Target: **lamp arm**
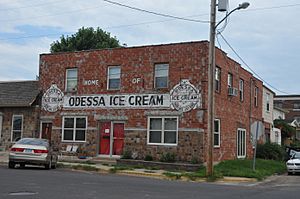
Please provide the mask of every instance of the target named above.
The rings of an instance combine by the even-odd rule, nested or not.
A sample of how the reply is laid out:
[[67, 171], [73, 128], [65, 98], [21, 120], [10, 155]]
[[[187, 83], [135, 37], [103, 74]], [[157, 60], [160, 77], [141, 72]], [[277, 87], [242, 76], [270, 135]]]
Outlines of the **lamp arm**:
[[223, 19], [218, 22], [215, 27], [216, 29], [226, 18], [230, 17], [228, 16], [230, 15], [235, 11], [241, 9], [238, 7], [234, 9], [227, 14], [226, 15]]

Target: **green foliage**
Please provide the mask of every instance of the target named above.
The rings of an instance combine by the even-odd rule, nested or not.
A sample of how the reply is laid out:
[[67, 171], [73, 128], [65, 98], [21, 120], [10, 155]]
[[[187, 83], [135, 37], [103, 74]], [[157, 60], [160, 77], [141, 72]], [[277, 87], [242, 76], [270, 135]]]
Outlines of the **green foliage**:
[[283, 140], [290, 137], [294, 136], [296, 133], [296, 129], [288, 124], [288, 123], [281, 119], [278, 119], [274, 120], [274, 126], [277, 128], [281, 129], [281, 135], [283, 139], [281, 140]]
[[167, 154], [162, 154], [160, 158], [160, 161], [163, 162], [167, 162], [172, 163], [176, 161], [176, 155], [173, 153], [165, 153]]
[[144, 159], [146, 161], [153, 161], [153, 157], [150, 155], [146, 155]]
[[95, 49], [111, 48], [120, 47], [119, 41], [115, 37], [111, 37], [109, 32], [104, 31], [98, 27], [95, 31], [93, 27], [85, 28], [83, 27], [78, 30], [78, 32], [70, 36], [66, 36], [62, 35], [59, 42], [58, 40], [53, 42], [50, 46], [50, 51], [51, 53], [58, 52], [64, 52], [77, 51]]
[[132, 159], [132, 152], [129, 150], [124, 150], [121, 158], [124, 159]]
[[199, 162], [197, 157], [193, 157], [191, 161], [191, 164], [198, 164]]
[[285, 158], [286, 153], [284, 149], [279, 145], [275, 143], [267, 143], [263, 144], [258, 144], [257, 147], [257, 152], [256, 157], [259, 158], [263, 159], [276, 160], [281, 161], [285, 159], [286, 157]]

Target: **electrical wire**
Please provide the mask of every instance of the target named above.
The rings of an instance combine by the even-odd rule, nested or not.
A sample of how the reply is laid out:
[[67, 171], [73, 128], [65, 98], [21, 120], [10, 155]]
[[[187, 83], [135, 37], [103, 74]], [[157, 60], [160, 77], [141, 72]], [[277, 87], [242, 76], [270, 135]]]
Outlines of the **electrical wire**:
[[109, 3], [123, 7], [124, 7], [134, 10], [147, 13], [155, 15], [160, 16], [181, 20], [193, 22], [208, 23], [209, 23], [209, 21], [197, 20], [181, 17], [176, 16], [167, 14], [160, 13], [156, 12], [143, 9], [131, 6], [130, 6], [123, 4], [122, 4], [118, 2], [107, 0], [102, 0], [104, 1], [108, 3]]
[[228, 46], [233, 52], [242, 62], [248, 69], [262, 81], [267, 85], [273, 89], [281, 93], [283, 93], [288, 95], [290, 94], [284, 91], [280, 90], [273, 86], [265, 80], [257, 73], [247, 64], [244, 60], [231, 45], [220, 32], [219, 34], [216, 34], [221, 36], [221, 37]]

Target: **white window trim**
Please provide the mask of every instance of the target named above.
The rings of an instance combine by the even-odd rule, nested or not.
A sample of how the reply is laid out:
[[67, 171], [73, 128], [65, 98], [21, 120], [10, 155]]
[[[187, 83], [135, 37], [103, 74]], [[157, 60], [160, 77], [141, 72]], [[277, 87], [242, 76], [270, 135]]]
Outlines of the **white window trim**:
[[254, 91], [254, 103], [255, 107], [258, 107], [258, 88], [259, 87], [255, 86]]
[[220, 135], [218, 137], [218, 142], [219, 144], [217, 145], [214, 144], [214, 148], [220, 148], [221, 143], [220, 143], [221, 141], [220, 136], [221, 138], [221, 130], [220, 132], [221, 128], [221, 120], [220, 119], [216, 119], [213, 121], [218, 121], [218, 126], [219, 128], [217, 133], [214, 128], [214, 136], [216, 134]]
[[77, 91], [78, 83], [78, 68], [69, 68], [67, 70], [66, 68], [65, 82], [65, 91], [68, 92], [72, 92], [72, 90], [68, 90], [67, 87], [68, 89], [68, 71], [71, 70], [75, 70], [76, 69], [77, 71], [77, 75], [76, 79], [77, 83], [76, 86], [76, 90], [73, 91]]
[[[121, 66], [116, 65], [114, 66], [109, 66], [107, 72], [107, 90], [120, 90], [121, 86]], [[119, 78], [120, 80], [119, 88], [109, 88], [109, 84], [110, 80], [109, 72], [111, 68], [119, 68], [120, 70]]]
[[[174, 116], [150, 116], [149, 118], [148, 116], [147, 127], [147, 145], [154, 145], [171, 146], [177, 146], [178, 144], [178, 128], [179, 122], [178, 117]], [[150, 119], [152, 118], [159, 118], [163, 120], [166, 118], [175, 118], [177, 119], [176, 134], [176, 142], [175, 144], [167, 143], [163, 143], [164, 139], [164, 123], [162, 120], [162, 133], [161, 137], [162, 135], [161, 141], [162, 139], [162, 143], [150, 143]]]
[[[239, 159], [246, 158], [247, 152], [247, 136], [246, 129], [240, 128], [238, 128], [237, 131], [237, 135], [236, 139], [237, 143], [236, 146], [237, 144], [237, 158]], [[239, 144], [238, 146], [239, 142], [238, 137], [239, 131], [244, 131], [245, 133], [244, 140], [245, 144], [244, 151], [244, 155], [239, 155]]]
[[239, 83], [240, 97], [240, 101], [243, 102], [244, 100], [244, 81], [245, 80], [241, 79], [240, 78]]
[[[154, 88], [156, 89], [160, 89], [169, 88], [169, 64], [167, 63], [163, 63], [161, 64], [155, 64], [154, 67]], [[155, 73], [156, 69], [157, 68], [155, 67], [160, 65], [167, 65], [168, 67], [167, 83], [167, 86], [165, 87], [156, 87], [156, 77]]]
[[[271, 97], [270, 93], [266, 93], [266, 112], [269, 113], [270, 111], [270, 97]], [[268, 107], [268, 105], [269, 105], [269, 106]], [[268, 111], [268, 109], [269, 109], [269, 110]]]
[[14, 117], [20, 117], [21, 116], [22, 120], [21, 129], [21, 138], [20, 136], [21, 140], [23, 136], [23, 127], [24, 119], [23, 115], [17, 115], [14, 114], [12, 117], [12, 121], [11, 132], [11, 142], [14, 143], [15, 143], [13, 140], [13, 131], [14, 131], [13, 127], [14, 121]]
[[227, 79], [228, 87], [233, 87], [233, 74], [232, 73], [228, 73]]
[[[64, 116], [62, 120], [62, 136], [61, 140], [62, 142], [77, 143], [82, 143], [86, 142], [87, 136], [87, 134], [88, 120], [87, 116]], [[86, 120], [85, 135], [85, 140], [83, 141], [77, 141], [75, 140], [76, 132], [76, 118], [85, 118]], [[73, 140], [64, 140], [64, 131], [65, 127], [64, 129], [65, 118], [74, 118], [74, 122], [73, 135]]]

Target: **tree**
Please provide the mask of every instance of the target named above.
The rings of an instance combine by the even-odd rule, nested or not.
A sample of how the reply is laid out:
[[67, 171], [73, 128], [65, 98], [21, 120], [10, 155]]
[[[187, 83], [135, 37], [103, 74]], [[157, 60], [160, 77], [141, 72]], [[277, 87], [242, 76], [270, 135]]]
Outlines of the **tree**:
[[70, 36], [66, 36], [66, 38], [63, 34], [60, 39], [60, 41], [57, 40], [53, 42], [50, 46], [50, 53], [59, 52], [77, 51], [95, 49], [111, 48], [120, 47], [119, 41], [118, 41], [116, 37], [111, 37], [109, 33], [99, 28], [99, 26], [95, 31], [93, 27], [86, 28], [83, 27], [78, 30], [78, 32]]
[[296, 129], [289, 124], [285, 121], [281, 119], [275, 119], [274, 122], [274, 126], [277, 128], [281, 129], [281, 131], [282, 141], [283, 141], [288, 138], [293, 137], [296, 133]]

